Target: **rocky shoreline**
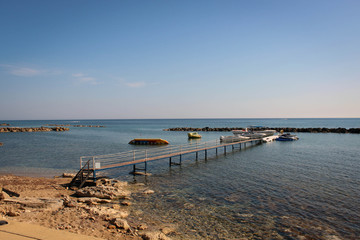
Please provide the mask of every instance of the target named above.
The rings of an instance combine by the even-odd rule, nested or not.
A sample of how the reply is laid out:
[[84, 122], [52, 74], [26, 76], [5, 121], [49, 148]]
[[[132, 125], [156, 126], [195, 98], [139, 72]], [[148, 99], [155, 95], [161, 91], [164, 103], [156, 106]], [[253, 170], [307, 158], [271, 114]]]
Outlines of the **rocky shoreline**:
[[0, 129], [0, 133], [18, 132], [47, 132], [54, 131], [58, 132], [65, 131], [69, 131], [69, 128], [61, 127], [55, 127], [51, 128], [47, 127], [24, 127], [26, 128], [18, 127], [1, 127]]
[[[360, 128], [348, 128], [350, 129], [342, 128], [301, 128], [281, 127], [277, 127], [273, 128], [260, 128], [256, 130], [264, 130], [271, 129], [275, 130], [279, 132], [281, 131], [288, 132], [294, 132], [315, 133], [347, 133], [360, 134]], [[221, 128], [217, 127], [213, 128], [207, 127], [200, 128], [184, 127], [175, 127], [177, 128], [162, 129], [165, 131], [206, 131], [213, 131], [228, 132], [234, 130], [245, 130], [245, 128], [239, 127], [223, 127]]]
[[111, 240], [120, 239], [142, 239], [159, 240], [157, 239], [169, 240], [171, 236], [178, 235], [175, 227], [163, 226], [155, 226], [142, 222], [140, 218], [130, 218], [132, 209], [132, 195], [140, 194], [144, 196], [155, 192], [147, 188], [145, 184], [138, 183], [134, 184], [108, 179], [101, 179], [96, 182], [96, 186], [90, 186], [80, 189], [70, 189], [66, 186], [71, 180], [71, 178], [58, 178], [50, 179], [42, 178], [22, 177], [10, 175], [4, 175], [0, 177], [0, 218], [5, 220], [9, 219], [19, 221], [30, 222], [54, 229], [67, 231], [80, 234]]

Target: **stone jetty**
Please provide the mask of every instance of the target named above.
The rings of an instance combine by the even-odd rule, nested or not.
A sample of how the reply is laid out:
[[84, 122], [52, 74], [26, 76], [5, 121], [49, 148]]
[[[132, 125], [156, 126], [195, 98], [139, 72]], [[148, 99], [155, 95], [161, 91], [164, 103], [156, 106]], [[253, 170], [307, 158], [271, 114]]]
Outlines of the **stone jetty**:
[[[273, 128], [260, 128], [255, 130], [261, 130], [272, 129], [277, 131], [280, 132], [281, 130], [285, 132], [297, 132], [318, 133], [349, 133], [360, 134], [360, 128], [348, 128], [350, 129], [342, 128], [301, 128], [281, 127], [277, 127]], [[213, 127], [215, 128], [207, 127], [200, 128], [184, 127], [178, 127], [174, 128], [164, 129], [164, 131], [190, 131], [188, 132], [197, 131], [213, 131], [226, 132], [234, 130], [245, 130], [245, 128], [239, 127]]]
[[24, 128], [18, 127], [1, 127], [0, 129], [0, 133], [17, 132], [46, 132], [55, 131], [59, 132], [64, 131], [69, 131], [69, 128], [61, 127], [51, 127], [53, 128], [45, 127], [28, 127]]

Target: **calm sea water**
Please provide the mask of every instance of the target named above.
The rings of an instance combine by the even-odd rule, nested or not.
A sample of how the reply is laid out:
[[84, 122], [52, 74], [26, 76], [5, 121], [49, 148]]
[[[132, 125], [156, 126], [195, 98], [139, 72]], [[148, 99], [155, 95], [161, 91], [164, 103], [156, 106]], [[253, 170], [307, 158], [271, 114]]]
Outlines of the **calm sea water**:
[[[170, 223], [177, 227], [181, 235], [171, 236], [177, 239], [360, 239], [360, 135], [346, 134], [298, 133], [300, 140], [293, 142], [276, 142], [254, 146], [245, 149], [230, 151], [225, 155], [209, 151], [207, 162], [200, 153], [198, 162], [192, 154], [183, 156], [183, 165], [169, 168], [167, 159], [148, 164], [148, 170], [153, 175], [149, 177], [133, 177], [128, 174], [130, 167], [106, 172], [109, 176], [130, 181], [145, 182], [147, 186], [156, 192], [152, 195], [134, 195], [132, 220], [137, 221], [139, 217], [145, 222], [157, 224]], [[105, 128], [72, 128], [67, 132], [19, 133], [0, 133], [0, 142], [5, 143], [0, 149], [0, 173], [11, 173], [48, 176], [78, 169], [80, 156], [114, 153], [146, 147], [128, 145], [129, 140], [137, 137], [164, 138], [174, 145], [188, 144], [188, 140], [185, 132], [161, 131], [166, 128], [177, 127], [245, 127], [249, 125], [262, 125], [270, 127], [343, 127], [347, 128], [360, 127], [360, 119], [187, 119], [163, 120], [116, 120], [0, 121], [23, 127], [36, 127], [46, 124], [64, 124], [105, 125]], [[231, 133], [211, 132], [202, 132], [202, 141], [218, 139], [220, 135], [231, 135]]]

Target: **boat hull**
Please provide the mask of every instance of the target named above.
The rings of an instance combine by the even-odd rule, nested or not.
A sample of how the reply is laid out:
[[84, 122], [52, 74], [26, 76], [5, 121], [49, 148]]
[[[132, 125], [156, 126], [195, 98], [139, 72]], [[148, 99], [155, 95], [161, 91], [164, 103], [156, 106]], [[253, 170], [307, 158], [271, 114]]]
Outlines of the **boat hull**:
[[220, 139], [220, 141], [225, 143], [238, 142], [250, 139], [249, 137], [241, 136], [221, 136]]
[[160, 145], [169, 144], [169, 142], [165, 140], [161, 139], [134, 139], [130, 141], [129, 144], [138, 145]]
[[188, 133], [188, 138], [201, 138], [202, 136], [196, 132], [192, 132]]

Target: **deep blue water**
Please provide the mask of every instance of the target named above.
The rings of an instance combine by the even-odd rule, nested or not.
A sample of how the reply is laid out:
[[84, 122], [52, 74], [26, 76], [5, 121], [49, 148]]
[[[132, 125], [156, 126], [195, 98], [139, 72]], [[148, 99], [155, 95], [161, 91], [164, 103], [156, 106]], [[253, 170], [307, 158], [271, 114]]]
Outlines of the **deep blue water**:
[[[148, 164], [148, 170], [153, 175], [149, 177], [136, 177], [136, 181], [145, 182], [149, 188], [155, 190], [155, 194], [144, 197], [143, 195], [134, 196], [133, 221], [140, 217], [150, 223], [172, 223], [183, 234], [172, 237], [182, 239], [234, 239], [238, 238], [259, 239], [358, 239], [360, 232], [360, 134], [346, 134], [298, 133], [300, 140], [293, 142], [276, 142], [230, 151], [226, 155], [209, 152], [207, 162], [201, 153], [197, 162], [192, 154], [183, 156], [183, 165], [169, 168], [167, 159]], [[71, 127], [69, 132], [20, 133], [0, 133], [0, 142], [5, 143], [0, 149], [0, 173], [13, 173], [31, 175], [52, 175], [79, 168], [79, 156], [115, 153], [146, 147], [128, 145], [129, 140], [137, 137], [162, 138], [167, 140], [173, 145], [187, 144], [188, 140], [185, 132], [169, 132], [162, 129], [176, 127], [245, 127], [251, 125], [262, 125], [270, 127], [297, 127], [360, 128], [360, 119], [169, 119], [159, 120], [94, 120], [22, 121], [0, 121], [23, 127], [36, 127], [46, 124], [65, 124], [104, 125], [106, 128], [79, 128]], [[110, 176], [130, 181], [135, 180], [128, 174], [130, 167], [106, 172]], [[211, 132], [202, 132], [202, 141], [218, 139], [220, 135], [231, 135], [231, 133]]]

